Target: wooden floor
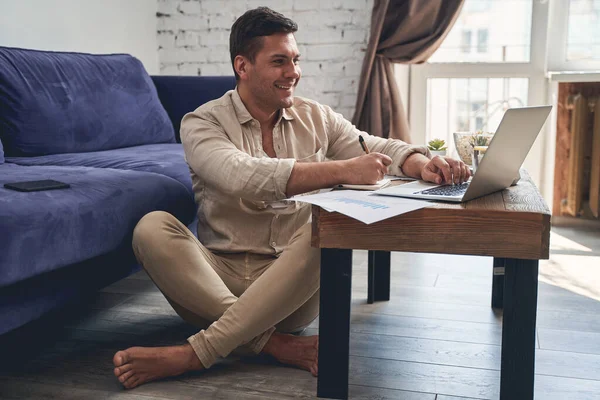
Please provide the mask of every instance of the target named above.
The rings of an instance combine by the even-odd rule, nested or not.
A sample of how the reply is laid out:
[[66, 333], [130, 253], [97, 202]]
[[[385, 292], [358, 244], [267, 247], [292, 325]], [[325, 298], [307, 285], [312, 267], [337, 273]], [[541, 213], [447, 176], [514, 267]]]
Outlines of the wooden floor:
[[[498, 399], [502, 315], [490, 309], [491, 258], [393, 253], [392, 258], [392, 299], [388, 302], [366, 305], [366, 252], [355, 252], [354, 262], [350, 373], [350, 399], [400, 399], [419, 400]], [[148, 384], [126, 392], [113, 376], [111, 360], [115, 351], [135, 345], [151, 346], [182, 343], [196, 330], [181, 321], [142, 271], [105, 289], [88, 300], [0, 338], [0, 356], [3, 366], [0, 376], [0, 399], [21, 399], [258, 399], [314, 398], [317, 380], [307, 372], [281, 366], [262, 358], [227, 358], [208, 371]], [[535, 391], [537, 400], [600, 399], [600, 232], [553, 228], [551, 242], [552, 260], [543, 262], [540, 269]], [[318, 333], [316, 322], [306, 334]]]

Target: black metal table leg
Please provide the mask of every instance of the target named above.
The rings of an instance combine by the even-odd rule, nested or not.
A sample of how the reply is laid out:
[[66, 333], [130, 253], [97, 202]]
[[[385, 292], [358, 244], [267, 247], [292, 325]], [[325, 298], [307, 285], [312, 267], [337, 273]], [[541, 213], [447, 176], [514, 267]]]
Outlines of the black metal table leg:
[[338, 399], [348, 399], [349, 351], [352, 262], [352, 250], [346, 249], [328, 249], [322, 248], [321, 253], [319, 335], [319, 372], [317, 384], [317, 396]]
[[376, 251], [368, 250], [368, 296], [367, 301], [370, 305], [375, 301], [388, 301], [390, 298], [390, 275], [391, 253], [388, 251]]
[[493, 258], [493, 272], [492, 293], [492, 297], [491, 302], [492, 308], [503, 309], [504, 278], [505, 279], [505, 258]]
[[504, 303], [501, 360], [501, 371], [500, 400], [533, 400], [534, 396], [535, 337], [539, 260], [505, 259]]

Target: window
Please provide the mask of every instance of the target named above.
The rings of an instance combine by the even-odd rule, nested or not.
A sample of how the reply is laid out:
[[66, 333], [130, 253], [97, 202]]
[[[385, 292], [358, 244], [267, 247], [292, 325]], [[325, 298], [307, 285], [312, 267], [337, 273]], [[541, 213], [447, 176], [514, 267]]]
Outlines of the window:
[[435, 137], [444, 139], [449, 143], [448, 154], [452, 156], [456, 156], [453, 138], [453, 132], [496, 131], [504, 111], [511, 107], [519, 107], [527, 104], [528, 78], [435, 78], [427, 80], [427, 103], [426, 128], [429, 133], [428, 140]]
[[[466, 0], [456, 22], [440, 47], [425, 64], [398, 67], [400, 79], [408, 79], [409, 94], [408, 109], [413, 143], [423, 143], [434, 138], [446, 139], [449, 155], [455, 155], [453, 133], [459, 131], [495, 131], [504, 110], [511, 107], [547, 104], [553, 102], [548, 96], [549, 84], [545, 73], [560, 71], [600, 71], [600, 0]], [[551, 172], [547, 172], [548, 152], [553, 150], [555, 141], [550, 118], [523, 164], [546, 198], [552, 198]]]
[[573, 0], [569, 1], [568, 20], [567, 53], [566, 57], [567, 61], [592, 60], [600, 60], [600, 0]]
[[462, 33], [461, 38], [461, 42], [460, 49], [462, 53], [470, 53], [471, 49], [471, 31], [465, 29]]
[[[529, 62], [531, 35], [532, 11], [532, 0], [466, 0], [460, 15], [452, 29], [441, 46], [429, 60], [430, 63], [444, 62]], [[472, 33], [477, 35], [476, 53], [471, 49]]]
[[480, 53], [487, 53], [488, 49], [488, 30], [486, 29], [479, 29], [478, 32], [478, 37], [477, 52]]
[[[425, 64], [410, 65], [410, 107], [409, 111], [412, 140], [416, 143], [425, 143], [435, 137], [446, 140], [449, 155], [456, 155], [453, 133], [461, 131], [495, 131], [506, 109], [519, 106], [547, 104], [545, 85], [545, 66], [549, 3], [541, 0], [466, 0], [457, 21], [440, 47]], [[524, 165], [534, 180], [539, 181], [541, 163], [534, 167], [533, 162], [540, 157], [543, 147], [539, 143], [531, 152]]]
[[[504, 110], [509, 107], [543, 103], [543, 91], [530, 95], [530, 80], [537, 80], [533, 87], [544, 86], [543, 55], [539, 57], [539, 52], [544, 50], [545, 46], [536, 46], [532, 52], [531, 39], [539, 39], [542, 29], [532, 30], [532, 21], [535, 11], [538, 21], [547, 17], [547, 8], [538, 1], [528, 0], [466, 0], [460, 15], [441, 47], [425, 64], [411, 66], [411, 125], [414, 139], [423, 142], [436, 138], [442, 138], [448, 143], [449, 151], [454, 149], [453, 132], [460, 130], [476, 131], [481, 129], [492, 131], [496, 129]], [[453, 38], [458, 34], [460, 38], [460, 47]]]
[[549, 23], [551, 27], [548, 31], [548, 43], [550, 43], [548, 55], [548, 71], [575, 71], [600, 70], [600, 0], [571, 0], [567, 1], [551, 1], [551, 10]]

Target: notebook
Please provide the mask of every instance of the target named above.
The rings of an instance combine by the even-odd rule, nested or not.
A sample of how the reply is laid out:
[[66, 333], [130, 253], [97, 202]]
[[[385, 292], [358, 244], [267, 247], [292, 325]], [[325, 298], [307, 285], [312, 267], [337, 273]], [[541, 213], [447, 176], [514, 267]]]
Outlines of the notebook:
[[367, 184], [340, 184], [333, 188], [339, 191], [339, 189], [362, 190], [372, 191], [382, 189], [389, 185], [391, 183], [391, 179], [387, 178], [378, 181], [374, 184], [369, 185]]

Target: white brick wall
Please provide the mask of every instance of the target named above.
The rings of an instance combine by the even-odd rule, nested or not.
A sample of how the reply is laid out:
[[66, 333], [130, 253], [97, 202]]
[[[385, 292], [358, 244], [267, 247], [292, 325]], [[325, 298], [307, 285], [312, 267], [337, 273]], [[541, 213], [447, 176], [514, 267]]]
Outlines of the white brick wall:
[[246, 10], [260, 6], [267, 6], [294, 20], [299, 27], [296, 37], [301, 55], [302, 78], [296, 93], [328, 105], [349, 119], [353, 114], [361, 67], [369, 36], [373, 0], [158, 0], [157, 40], [161, 75], [233, 75], [228, 48], [230, 28], [234, 21]]

